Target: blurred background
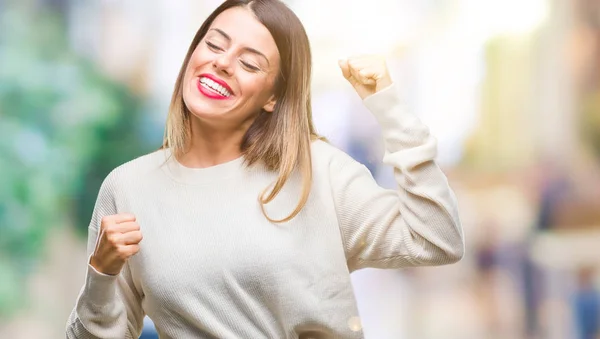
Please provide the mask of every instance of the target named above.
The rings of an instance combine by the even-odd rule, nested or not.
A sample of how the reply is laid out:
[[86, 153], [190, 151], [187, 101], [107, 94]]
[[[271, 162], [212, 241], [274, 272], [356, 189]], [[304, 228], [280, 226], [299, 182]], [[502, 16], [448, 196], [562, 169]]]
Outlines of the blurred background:
[[[600, 263], [600, 0], [289, 0], [285, 2], [301, 17], [311, 40], [314, 60], [313, 89], [315, 123], [319, 132], [367, 166], [382, 186], [395, 187], [390, 168], [381, 165], [382, 145], [378, 125], [340, 74], [336, 60], [354, 54], [381, 53], [387, 56], [394, 80], [400, 84], [407, 106], [425, 122], [439, 141], [439, 161], [457, 194], [467, 242], [466, 258], [457, 264], [445, 267], [392, 270], [361, 270], [352, 275], [366, 338], [385, 339], [555, 338], [600, 339], [600, 285], [598, 267]], [[160, 147], [169, 99], [178, 71], [192, 37], [206, 16], [222, 2], [218, 0], [84, 0], [0, 0], [0, 338], [64, 338], [64, 326], [85, 278], [85, 235], [100, 183], [112, 168]], [[151, 321], [147, 319], [143, 338], [156, 338]]]

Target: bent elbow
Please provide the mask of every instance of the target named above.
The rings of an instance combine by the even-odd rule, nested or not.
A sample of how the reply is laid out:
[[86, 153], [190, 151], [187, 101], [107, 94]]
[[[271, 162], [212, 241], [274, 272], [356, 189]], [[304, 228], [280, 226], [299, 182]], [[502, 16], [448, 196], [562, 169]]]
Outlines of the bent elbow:
[[445, 260], [444, 264], [453, 264], [459, 262], [464, 257], [465, 253], [465, 242], [463, 230], [460, 221], [456, 220], [452, 223], [452, 232], [447, 233], [447, 237], [443, 242], [443, 246], [438, 246], [439, 250], [444, 254]]
[[458, 262], [464, 257], [465, 253], [465, 244], [464, 237], [462, 232], [457, 232], [456, 236], [452, 237], [453, 239], [446, 242], [444, 248], [440, 248], [444, 254], [445, 258], [445, 264], [453, 264]]
[[436, 265], [446, 265], [453, 264], [458, 262], [464, 257], [465, 253], [465, 246], [464, 239], [459, 235], [456, 239], [444, 241], [443, 243], [434, 246], [435, 250], [432, 252], [436, 253], [432, 256], [431, 264]]
[[459, 244], [453, 245], [449, 251], [446, 251], [446, 260], [445, 264], [453, 264], [458, 262], [463, 259], [465, 252], [465, 248], [464, 243], [462, 240]]

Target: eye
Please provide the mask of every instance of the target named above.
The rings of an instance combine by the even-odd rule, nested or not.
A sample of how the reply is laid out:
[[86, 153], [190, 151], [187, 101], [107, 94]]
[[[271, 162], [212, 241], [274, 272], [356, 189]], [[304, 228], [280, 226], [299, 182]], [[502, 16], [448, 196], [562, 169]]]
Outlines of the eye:
[[252, 71], [256, 71], [255, 72], [260, 70], [261, 69], [257, 67], [246, 62], [242, 60], [240, 60], [240, 63], [246, 68]]
[[206, 41], [206, 45], [211, 49], [217, 51], [225, 51], [222, 48], [208, 41]]

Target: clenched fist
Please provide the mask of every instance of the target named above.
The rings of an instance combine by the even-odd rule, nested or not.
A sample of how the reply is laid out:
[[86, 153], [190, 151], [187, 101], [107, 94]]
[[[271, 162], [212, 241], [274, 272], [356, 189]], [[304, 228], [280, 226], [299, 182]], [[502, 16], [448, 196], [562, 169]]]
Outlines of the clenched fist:
[[118, 275], [128, 259], [139, 251], [139, 244], [142, 239], [142, 233], [134, 215], [128, 214], [118, 214], [103, 217], [101, 223], [100, 231], [94, 252], [89, 263], [99, 272], [109, 275]]
[[369, 55], [365, 56], [353, 57], [338, 62], [344, 76], [354, 88], [362, 99], [376, 93], [392, 84], [392, 80], [389, 73], [385, 59], [383, 57], [374, 55]]

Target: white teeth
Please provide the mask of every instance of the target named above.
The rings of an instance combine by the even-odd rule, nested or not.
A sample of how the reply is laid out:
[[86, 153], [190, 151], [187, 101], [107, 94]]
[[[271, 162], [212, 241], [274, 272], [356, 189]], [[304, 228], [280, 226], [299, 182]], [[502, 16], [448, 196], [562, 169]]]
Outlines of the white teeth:
[[202, 84], [211, 89], [226, 97], [232, 96], [231, 95], [231, 93], [226, 89], [211, 79], [205, 77], [201, 77], [200, 80], [201, 84]]

